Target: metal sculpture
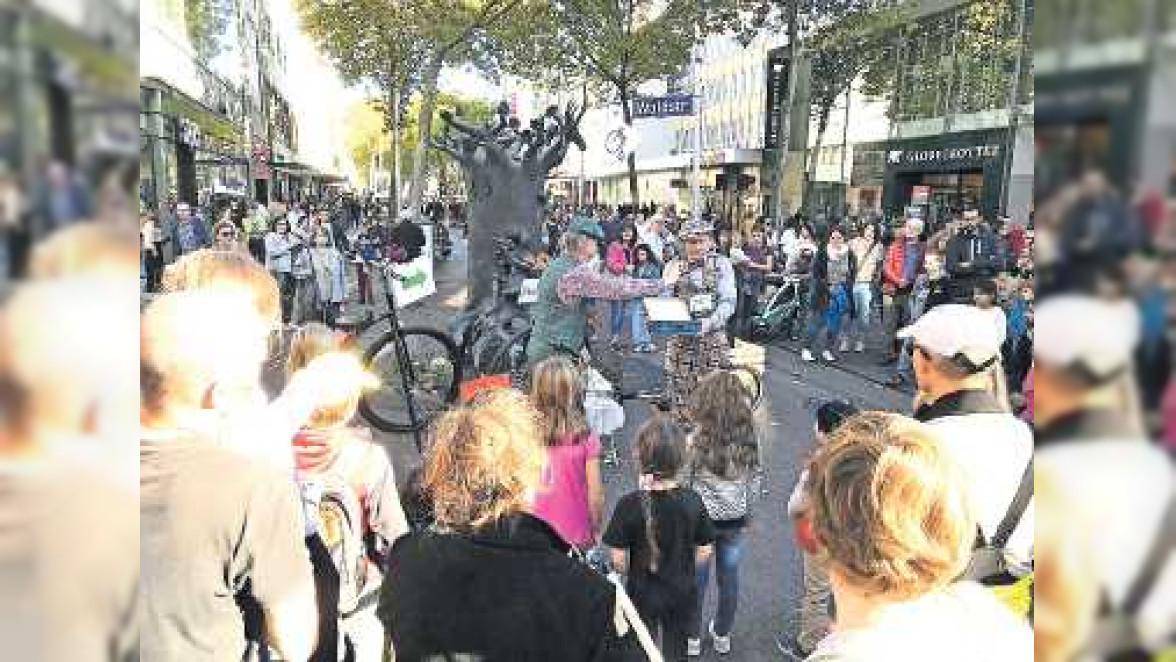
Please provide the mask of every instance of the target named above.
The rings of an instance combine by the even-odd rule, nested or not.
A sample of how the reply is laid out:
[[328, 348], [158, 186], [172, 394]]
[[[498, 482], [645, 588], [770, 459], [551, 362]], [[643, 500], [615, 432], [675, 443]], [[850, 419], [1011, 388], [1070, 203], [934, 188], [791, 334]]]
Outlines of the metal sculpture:
[[452, 157], [462, 168], [466, 180], [469, 217], [468, 226], [468, 273], [469, 291], [466, 307], [467, 313], [475, 313], [490, 302], [493, 296], [495, 237], [517, 236], [526, 244], [536, 246], [542, 237], [543, 213], [546, 201], [545, 184], [548, 173], [563, 162], [570, 145], [575, 144], [582, 152], [587, 148], [578, 128], [585, 113], [584, 105], [570, 102], [563, 111], [553, 105], [523, 128], [517, 117], [511, 115], [510, 106], [504, 102], [498, 105], [494, 117], [483, 127], [468, 124], [448, 111], [442, 111], [440, 116], [447, 129], [444, 135], [432, 141], [430, 146]]

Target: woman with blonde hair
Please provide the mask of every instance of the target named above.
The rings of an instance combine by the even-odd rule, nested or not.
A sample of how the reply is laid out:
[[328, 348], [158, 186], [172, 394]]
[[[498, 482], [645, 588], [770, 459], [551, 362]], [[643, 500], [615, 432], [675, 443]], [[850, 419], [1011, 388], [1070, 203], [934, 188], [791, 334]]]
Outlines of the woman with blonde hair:
[[430, 501], [435, 522], [430, 529], [405, 536], [392, 548], [378, 611], [399, 662], [408, 662], [465, 657], [493, 662], [520, 660], [559, 660], [563, 662], [640, 659], [639, 646], [630, 623], [620, 622], [616, 590], [604, 577], [569, 556], [570, 547], [551, 526], [528, 513], [535, 492], [541, 487], [545, 460], [543, 434], [534, 408], [522, 393], [506, 390], [487, 392], [467, 406], [450, 411], [435, 423], [426, 453], [421, 489]]
[[811, 523], [820, 553], [827, 556], [836, 614], [832, 633], [820, 642], [810, 662], [900, 660], [910, 662], [1003, 660], [1011, 662], [1034, 659], [1033, 631], [978, 583], [957, 581], [970, 559], [977, 528], [963, 475], [930, 428], [900, 415], [874, 412], [859, 415], [844, 423], [815, 454], [809, 465], [806, 490], [811, 501]]
[[546, 446], [546, 462], [542, 486], [536, 495], [532, 512], [555, 528], [565, 541], [585, 551], [595, 545], [603, 521], [604, 493], [600, 469], [601, 440], [588, 428], [584, 406], [583, 375], [569, 359], [559, 356], [546, 359], [535, 367], [532, 380], [531, 399], [539, 415], [543, 438]]

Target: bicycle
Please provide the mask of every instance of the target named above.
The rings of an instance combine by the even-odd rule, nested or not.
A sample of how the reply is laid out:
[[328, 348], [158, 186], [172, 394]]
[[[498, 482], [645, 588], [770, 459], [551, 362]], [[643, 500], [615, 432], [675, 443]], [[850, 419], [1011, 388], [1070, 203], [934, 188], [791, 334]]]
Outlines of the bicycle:
[[524, 367], [526, 346], [530, 336], [530, 316], [524, 303], [520, 302], [521, 280], [537, 278], [539, 274], [531, 263], [516, 253], [520, 242], [517, 238], [496, 238], [496, 268], [493, 306], [473, 320], [463, 333], [458, 352], [462, 367], [475, 375], [510, 374], [514, 376]]
[[413, 433], [418, 452], [422, 449], [421, 432], [429, 422], [456, 400], [461, 376], [457, 347], [446, 333], [430, 328], [401, 326], [392, 279], [404, 279], [395, 273], [393, 265], [382, 261], [370, 262], [381, 271], [387, 311], [375, 317], [370, 312], [358, 319], [339, 319], [337, 325], [349, 334], [356, 343], [371, 329], [386, 324], [388, 328], [365, 348], [362, 356], [363, 362], [380, 381], [381, 388], [363, 394], [359, 404], [359, 414], [373, 427], [388, 433]]

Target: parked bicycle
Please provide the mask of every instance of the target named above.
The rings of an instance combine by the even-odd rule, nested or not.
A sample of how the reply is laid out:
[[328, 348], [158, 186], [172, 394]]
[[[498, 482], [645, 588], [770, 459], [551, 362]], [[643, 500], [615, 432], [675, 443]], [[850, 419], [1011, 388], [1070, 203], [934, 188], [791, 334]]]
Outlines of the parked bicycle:
[[459, 355], [463, 369], [473, 375], [515, 374], [525, 361], [526, 344], [529, 339], [531, 323], [526, 301], [520, 301], [524, 282], [540, 277], [538, 271], [527, 257], [520, 253], [521, 242], [518, 238], [504, 237], [495, 239], [496, 268], [493, 306], [473, 319], [463, 332], [459, 348]]
[[[373, 427], [390, 433], [412, 433], [419, 451], [422, 445], [420, 433], [429, 422], [456, 400], [461, 376], [458, 349], [448, 335], [441, 331], [422, 327], [403, 327], [400, 322], [393, 282], [411, 277], [395, 273], [397, 265], [381, 260], [368, 263], [381, 274], [387, 310], [376, 317], [369, 312], [357, 319], [339, 318], [337, 326], [351, 335], [355, 342], [364, 347], [363, 361], [381, 382], [381, 387], [365, 394], [359, 404], [359, 413]], [[383, 331], [369, 342], [362, 341], [366, 333], [377, 328]]]

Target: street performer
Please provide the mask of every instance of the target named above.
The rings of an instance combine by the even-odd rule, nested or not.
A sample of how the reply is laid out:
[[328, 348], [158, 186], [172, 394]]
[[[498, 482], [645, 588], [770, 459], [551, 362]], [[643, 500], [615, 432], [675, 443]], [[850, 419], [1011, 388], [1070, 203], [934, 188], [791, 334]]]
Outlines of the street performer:
[[532, 308], [532, 330], [527, 349], [528, 364], [532, 366], [559, 351], [578, 356], [585, 345], [588, 299], [622, 300], [658, 295], [664, 285], [658, 280], [638, 279], [612, 274], [601, 268], [599, 257], [599, 243], [605, 236], [598, 223], [586, 217], [577, 217], [571, 224], [565, 237], [564, 251], [552, 261], [539, 280], [537, 300]]
[[663, 278], [673, 295], [685, 301], [692, 318], [701, 323], [698, 335], [676, 335], [669, 338], [665, 359], [666, 396], [669, 404], [675, 412], [682, 412], [697, 383], [709, 373], [722, 367], [727, 361], [729, 347], [725, 332], [726, 322], [734, 314], [737, 298], [736, 277], [731, 261], [713, 249], [713, 226], [707, 221], [695, 217], [684, 224], [681, 234], [684, 245], [684, 259], [673, 260], [667, 264]]

